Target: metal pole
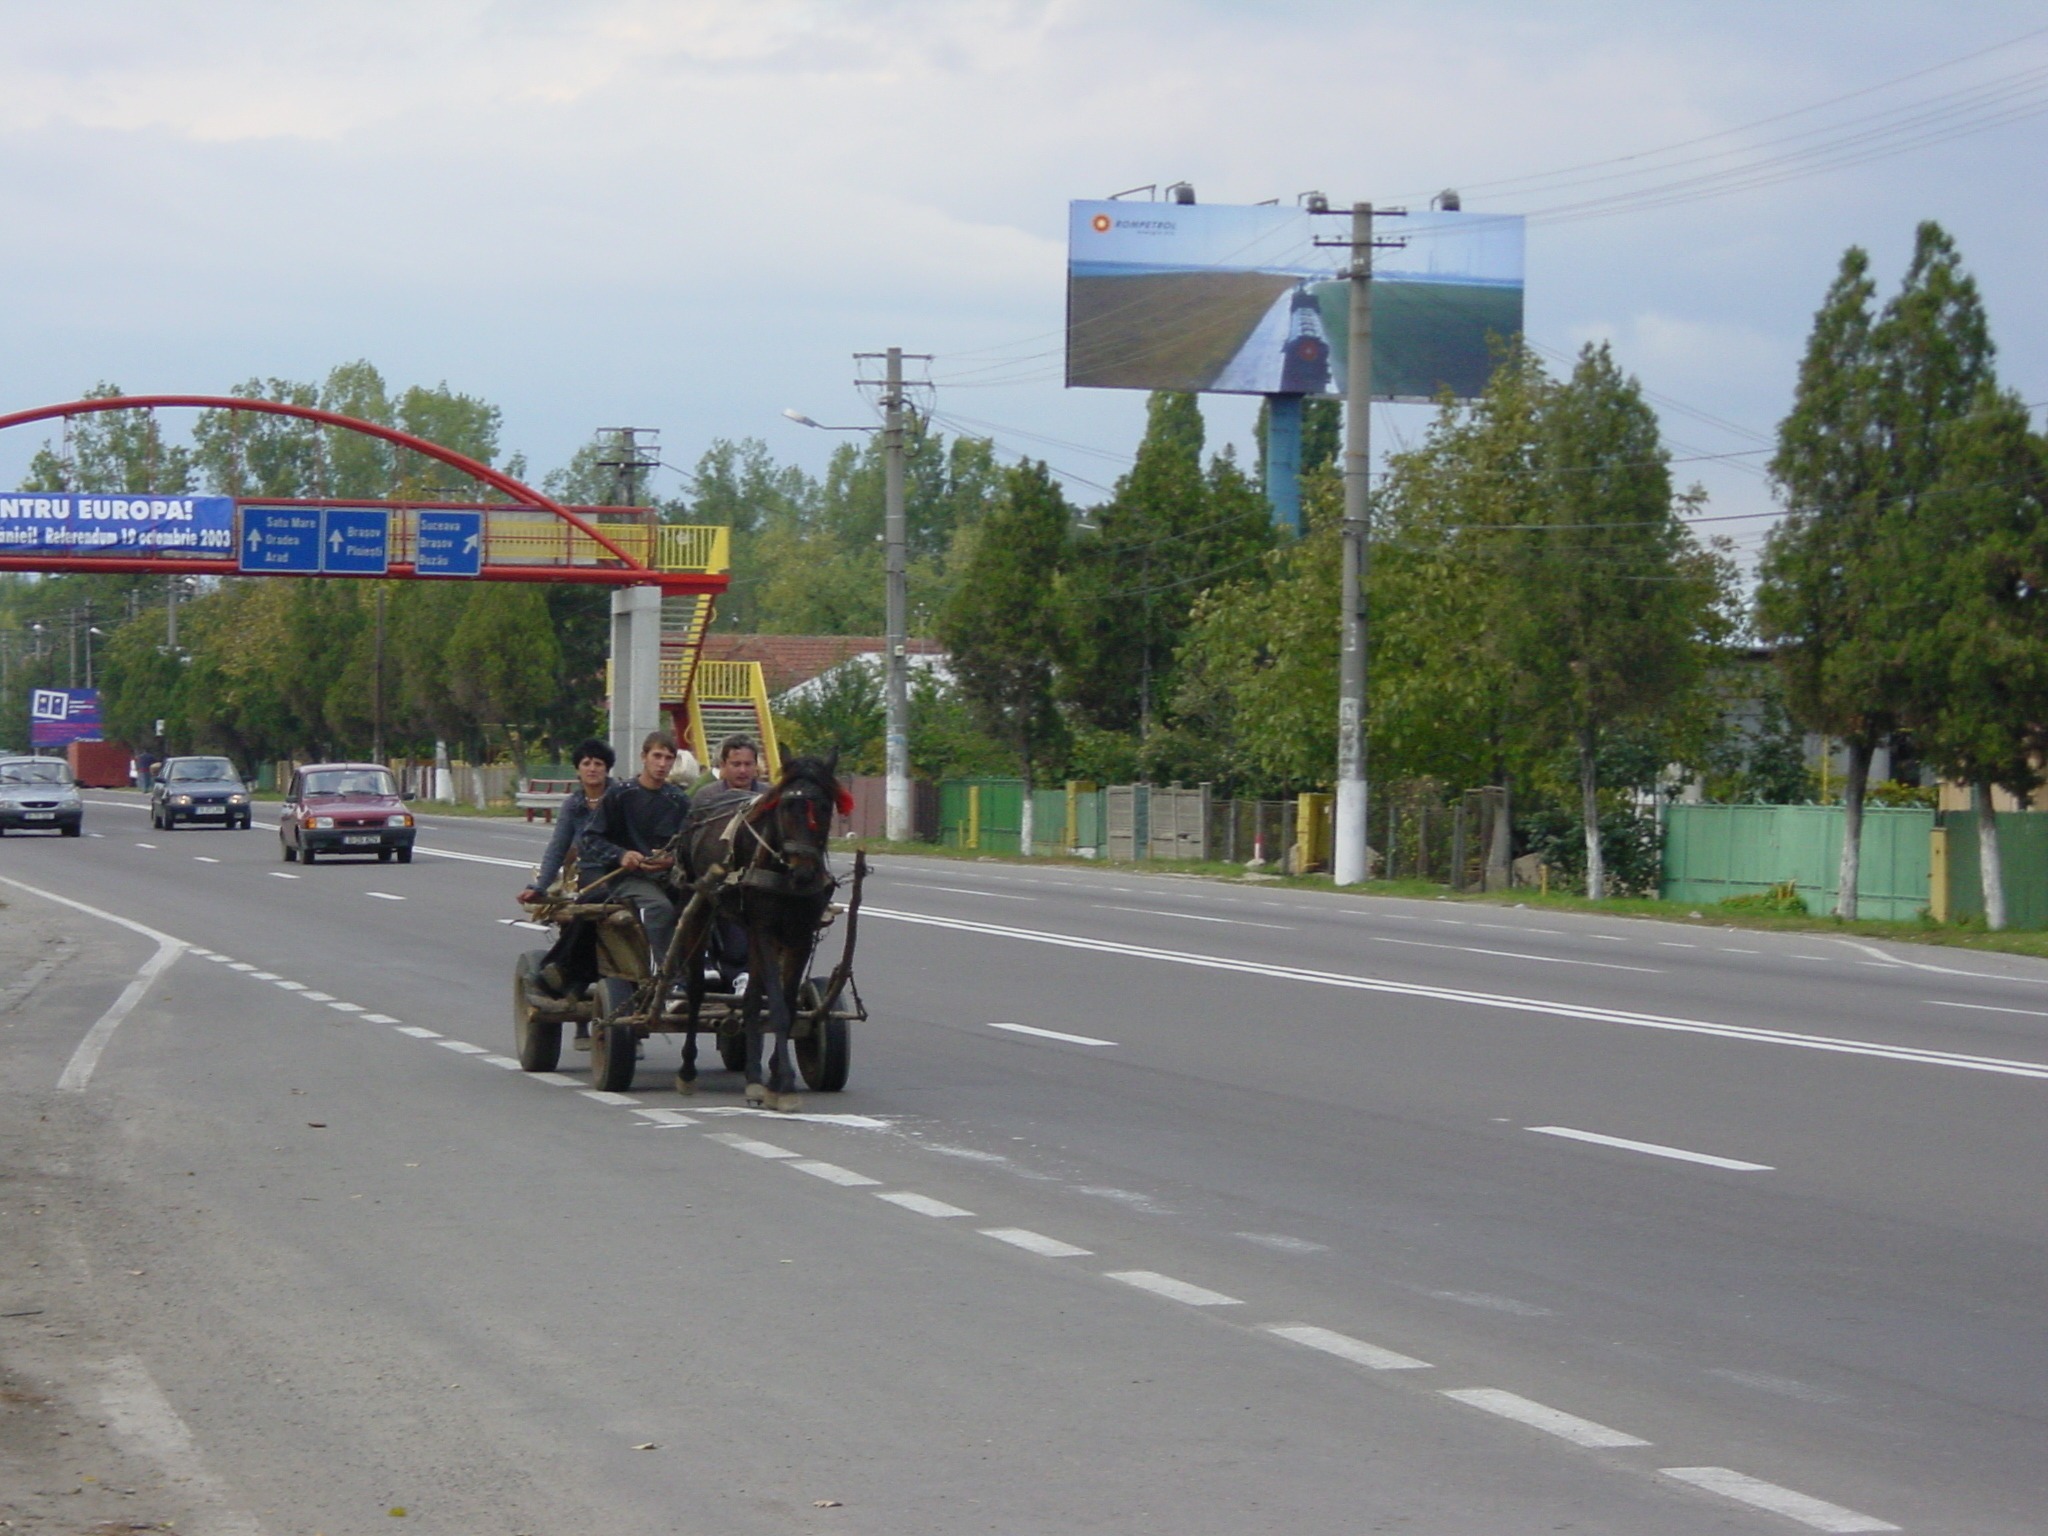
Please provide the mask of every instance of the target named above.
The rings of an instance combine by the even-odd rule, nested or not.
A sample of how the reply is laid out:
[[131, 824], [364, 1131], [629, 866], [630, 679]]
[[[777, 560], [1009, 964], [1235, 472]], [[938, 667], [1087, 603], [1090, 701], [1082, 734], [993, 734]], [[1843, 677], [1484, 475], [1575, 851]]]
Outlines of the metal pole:
[[1369, 504], [1371, 347], [1372, 343], [1371, 280], [1373, 211], [1371, 203], [1353, 204], [1348, 332], [1340, 623], [1340, 666], [1338, 704], [1338, 751], [1333, 860], [1333, 882], [1341, 886], [1361, 883], [1367, 878], [1368, 826], [1365, 713], [1367, 620], [1365, 590], [1369, 561]]
[[906, 453], [901, 348], [892, 346], [886, 353], [885, 431], [884, 436], [886, 617], [885, 688], [885, 832], [891, 842], [909, 841], [912, 835], [910, 771], [908, 745], [905, 472]]

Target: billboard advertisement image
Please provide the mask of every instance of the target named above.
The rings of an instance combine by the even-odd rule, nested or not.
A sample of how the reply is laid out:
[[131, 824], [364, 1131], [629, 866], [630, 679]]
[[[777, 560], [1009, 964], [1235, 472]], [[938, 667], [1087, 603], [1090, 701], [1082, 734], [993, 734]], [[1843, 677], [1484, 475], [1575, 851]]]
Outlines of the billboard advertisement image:
[[[1342, 395], [1347, 374], [1348, 249], [1314, 244], [1349, 237], [1350, 217], [1311, 216], [1305, 209], [1083, 200], [1070, 204], [1067, 375], [1068, 386], [1260, 394]], [[1374, 252], [1372, 396], [1387, 400], [1429, 401], [1444, 393], [1468, 399], [1483, 391], [1498, 344], [1521, 333], [1523, 305], [1523, 221], [1518, 216], [1431, 212], [1379, 221], [1375, 233], [1406, 245]]]
[[96, 741], [101, 739], [98, 691], [93, 689], [33, 689], [30, 698], [30, 741], [32, 749], [61, 748], [77, 741]]

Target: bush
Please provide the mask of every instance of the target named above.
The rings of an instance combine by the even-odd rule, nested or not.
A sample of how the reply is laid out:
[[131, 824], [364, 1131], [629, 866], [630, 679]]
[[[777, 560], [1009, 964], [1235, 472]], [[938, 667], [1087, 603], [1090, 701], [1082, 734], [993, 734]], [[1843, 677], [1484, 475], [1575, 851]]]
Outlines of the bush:
[[1792, 881], [1786, 881], [1770, 887], [1768, 891], [1746, 893], [1726, 898], [1716, 904], [1719, 908], [1734, 911], [1811, 915], [1805, 899], [1798, 895]]

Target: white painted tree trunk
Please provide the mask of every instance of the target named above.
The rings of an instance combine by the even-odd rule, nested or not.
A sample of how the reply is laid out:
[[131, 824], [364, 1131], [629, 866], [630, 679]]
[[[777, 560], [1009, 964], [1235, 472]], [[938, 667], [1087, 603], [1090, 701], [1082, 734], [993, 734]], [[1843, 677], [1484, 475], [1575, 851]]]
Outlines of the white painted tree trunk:
[[1844, 821], [1835, 915], [1846, 920], [1856, 919], [1860, 874], [1860, 851], [1865, 795], [1871, 759], [1871, 746], [1856, 739], [1848, 739], [1848, 763], [1844, 786]]
[[1604, 899], [1606, 895], [1604, 860], [1601, 847], [1598, 814], [1596, 757], [1593, 732], [1589, 729], [1579, 732], [1579, 763], [1586, 856], [1586, 893], [1590, 899]]
[[1023, 792], [1021, 812], [1020, 839], [1020, 852], [1026, 857], [1032, 856], [1034, 839], [1034, 798], [1030, 781], [1027, 779]]
[[2002, 865], [1994, 804], [1990, 785], [1972, 784], [1972, 798], [1977, 824], [1980, 879], [1987, 928], [1996, 931], [2006, 928], [2007, 920], [2002, 878]]

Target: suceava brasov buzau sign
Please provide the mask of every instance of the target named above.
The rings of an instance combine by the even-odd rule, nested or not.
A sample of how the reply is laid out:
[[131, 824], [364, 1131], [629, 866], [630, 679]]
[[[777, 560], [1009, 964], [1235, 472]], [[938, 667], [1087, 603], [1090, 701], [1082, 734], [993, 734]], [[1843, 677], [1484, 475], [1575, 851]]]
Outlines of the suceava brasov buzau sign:
[[25, 492], [0, 494], [0, 553], [67, 555], [145, 555], [164, 554], [233, 558], [234, 552], [235, 501], [230, 496], [111, 495], [91, 493]]

